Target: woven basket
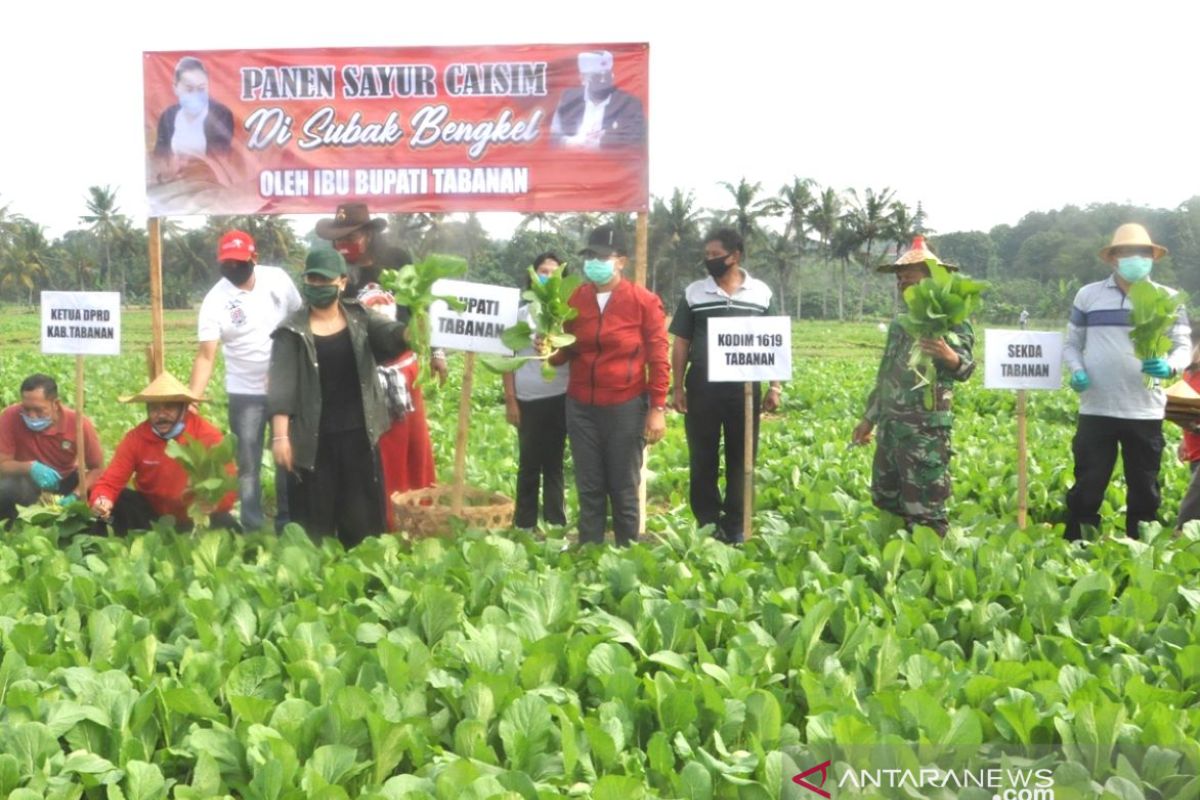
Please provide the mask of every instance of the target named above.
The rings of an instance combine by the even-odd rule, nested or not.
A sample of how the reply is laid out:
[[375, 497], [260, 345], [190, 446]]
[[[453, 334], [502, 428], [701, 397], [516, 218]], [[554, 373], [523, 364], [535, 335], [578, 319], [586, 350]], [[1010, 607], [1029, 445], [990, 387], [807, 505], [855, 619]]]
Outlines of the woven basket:
[[397, 530], [416, 538], [447, 536], [452, 533], [451, 519], [459, 519], [469, 527], [481, 529], [502, 529], [510, 527], [514, 509], [514, 502], [503, 494], [465, 486], [462, 511], [456, 516], [451, 510], [452, 486], [440, 486], [404, 492], [395, 492], [390, 496]]

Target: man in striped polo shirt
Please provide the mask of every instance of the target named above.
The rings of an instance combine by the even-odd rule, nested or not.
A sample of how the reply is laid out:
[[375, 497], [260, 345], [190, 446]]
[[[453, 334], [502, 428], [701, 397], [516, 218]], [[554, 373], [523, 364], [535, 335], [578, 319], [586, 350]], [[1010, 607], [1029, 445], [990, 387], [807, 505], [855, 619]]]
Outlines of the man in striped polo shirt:
[[[744, 406], [742, 383], [709, 382], [707, 375], [708, 364], [707, 341], [708, 320], [717, 317], [772, 315], [774, 309], [771, 289], [764, 282], [750, 276], [741, 266], [745, 251], [741, 235], [731, 228], [720, 228], [708, 233], [704, 243], [705, 266], [710, 276], [689, 284], [670, 324], [669, 332], [675, 336], [672, 354], [672, 374], [675, 381], [673, 403], [677, 411], [684, 414], [690, 461], [690, 506], [699, 525], [715, 524], [718, 537], [730, 543], [741, 542], [744, 475]], [[754, 388], [754, 446], [757, 453], [759, 412], [778, 409], [781, 393], [779, 382], [772, 383], [764, 399], [757, 383]], [[726, 489], [723, 501], [718, 484], [722, 432], [724, 439]]]
[[1168, 251], [1153, 242], [1144, 227], [1135, 223], [1119, 226], [1110, 245], [1099, 252], [1114, 272], [1105, 280], [1084, 286], [1076, 295], [1069, 319], [1064, 359], [1071, 372], [1070, 386], [1080, 395], [1078, 425], [1073, 444], [1075, 482], [1067, 494], [1066, 539], [1081, 539], [1082, 526], [1100, 526], [1099, 512], [1120, 448], [1127, 486], [1126, 535], [1136, 539], [1140, 522], [1155, 521], [1161, 499], [1158, 479], [1163, 445], [1164, 393], [1157, 379], [1147, 388], [1145, 376], [1164, 380], [1183, 370], [1190, 363], [1190, 329], [1185, 309], [1181, 307], [1170, 333], [1172, 347], [1168, 357], [1140, 360], [1136, 358], [1130, 336], [1130, 302], [1126, 294], [1133, 283], [1148, 279], [1154, 262]]

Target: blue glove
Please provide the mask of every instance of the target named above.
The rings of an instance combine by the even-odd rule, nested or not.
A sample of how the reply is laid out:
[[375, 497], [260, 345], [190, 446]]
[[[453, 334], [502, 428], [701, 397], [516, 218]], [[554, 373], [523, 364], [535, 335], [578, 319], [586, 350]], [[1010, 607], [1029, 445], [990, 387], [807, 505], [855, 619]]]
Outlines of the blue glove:
[[58, 486], [62, 478], [61, 474], [54, 469], [40, 462], [34, 461], [30, 470], [30, 475], [35, 484], [41, 489], [46, 490], [55, 490]]
[[1165, 358], [1153, 358], [1142, 361], [1142, 372], [1153, 377], [1162, 379], [1170, 377], [1173, 371]]
[[1072, 389], [1077, 392], [1082, 392], [1090, 387], [1090, 378], [1088, 374], [1085, 370], [1076, 370], [1071, 376], [1069, 384]]
[[78, 497], [73, 493], [60, 497], [58, 501], [58, 505], [64, 507], [72, 504], [78, 501]]

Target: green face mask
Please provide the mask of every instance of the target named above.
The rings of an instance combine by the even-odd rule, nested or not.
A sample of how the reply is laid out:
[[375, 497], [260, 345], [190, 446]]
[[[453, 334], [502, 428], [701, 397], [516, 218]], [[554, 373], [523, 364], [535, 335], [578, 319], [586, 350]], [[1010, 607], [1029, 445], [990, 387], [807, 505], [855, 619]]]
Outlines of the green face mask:
[[339, 293], [339, 288], [336, 284], [322, 285], [312, 285], [307, 283], [302, 285], [302, 294], [304, 298], [309, 305], [317, 308], [325, 308], [329, 306], [337, 300]]

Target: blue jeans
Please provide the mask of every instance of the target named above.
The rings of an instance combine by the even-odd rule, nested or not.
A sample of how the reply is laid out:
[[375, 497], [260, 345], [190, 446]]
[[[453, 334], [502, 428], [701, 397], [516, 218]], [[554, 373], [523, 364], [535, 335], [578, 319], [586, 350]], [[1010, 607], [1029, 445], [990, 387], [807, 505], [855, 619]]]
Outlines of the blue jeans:
[[[246, 531], [259, 530], [265, 522], [262, 506], [261, 467], [265, 436], [265, 431], [269, 426], [266, 410], [266, 395], [228, 394], [228, 396], [229, 406], [229, 427], [238, 439], [236, 456], [241, 510], [241, 524]], [[288, 520], [286, 482], [279, 480], [276, 476], [276, 496], [277, 504], [276, 529], [281, 528]]]

